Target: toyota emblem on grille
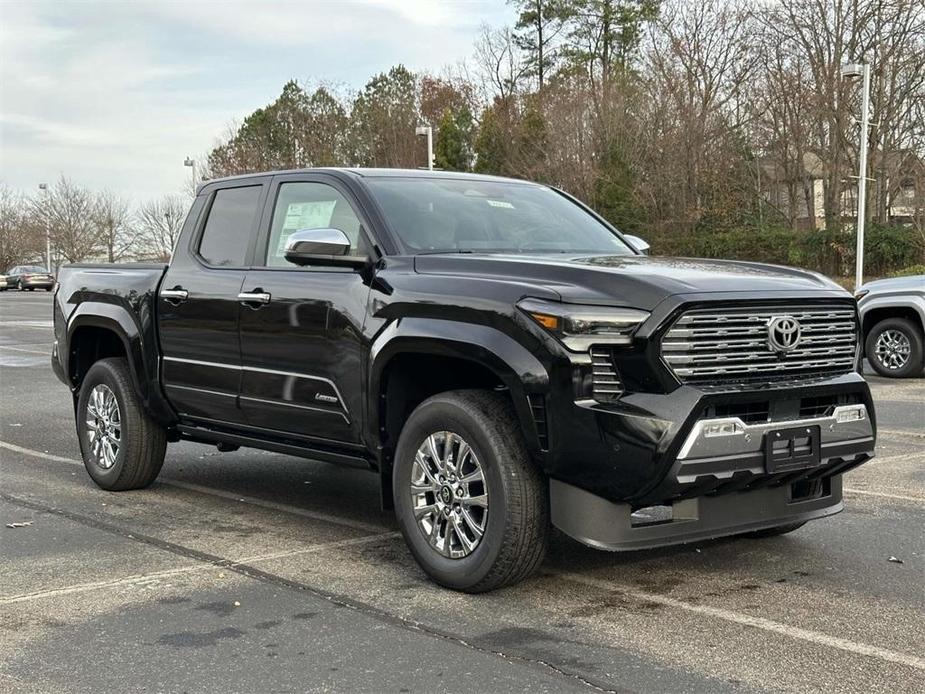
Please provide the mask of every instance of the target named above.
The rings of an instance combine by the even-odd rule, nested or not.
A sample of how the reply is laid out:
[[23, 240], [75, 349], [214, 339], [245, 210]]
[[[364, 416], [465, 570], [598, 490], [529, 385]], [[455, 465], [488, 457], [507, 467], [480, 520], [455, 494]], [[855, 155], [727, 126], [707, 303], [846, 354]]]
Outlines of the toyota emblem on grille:
[[782, 353], [790, 351], [797, 347], [800, 342], [801, 336], [801, 327], [799, 322], [794, 318], [790, 316], [775, 316], [770, 319], [767, 326], [769, 347], [771, 351]]

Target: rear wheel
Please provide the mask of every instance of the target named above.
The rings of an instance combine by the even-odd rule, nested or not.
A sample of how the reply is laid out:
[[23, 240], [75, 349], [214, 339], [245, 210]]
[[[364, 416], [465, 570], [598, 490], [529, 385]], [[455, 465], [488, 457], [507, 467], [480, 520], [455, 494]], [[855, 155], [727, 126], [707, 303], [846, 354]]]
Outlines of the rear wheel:
[[400, 527], [413, 556], [428, 575], [442, 586], [473, 593], [488, 591], [520, 581], [537, 568], [544, 557], [548, 538], [549, 516], [546, 484], [543, 474], [530, 459], [509, 400], [495, 393], [480, 391], [452, 391], [429, 398], [410, 415], [398, 441], [393, 474], [393, 497]]
[[77, 411], [78, 432], [83, 461], [88, 472], [96, 484], [105, 490], [118, 491], [147, 487], [156, 478], [162, 466], [166, 449], [166, 432], [144, 410], [132, 384], [126, 358], [109, 358], [97, 362], [91, 367], [81, 385]]
[[865, 346], [865, 352], [871, 365], [879, 375], [896, 378], [907, 378], [920, 374], [923, 367], [923, 338], [921, 330], [911, 321], [905, 318], [889, 318], [878, 322], [868, 334]]

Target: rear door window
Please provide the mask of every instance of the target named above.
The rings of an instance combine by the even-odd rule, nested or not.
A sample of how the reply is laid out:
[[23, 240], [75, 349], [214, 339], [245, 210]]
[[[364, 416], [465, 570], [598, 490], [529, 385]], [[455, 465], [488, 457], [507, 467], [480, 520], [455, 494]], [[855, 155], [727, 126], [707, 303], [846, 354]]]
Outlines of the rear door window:
[[199, 256], [207, 263], [214, 266], [239, 267], [245, 264], [250, 242], [256, 232], [255, 225], [261, 193], [261, 185], [235, 188], [220, 189], [215, 194], [201, 238], [198, 251]]

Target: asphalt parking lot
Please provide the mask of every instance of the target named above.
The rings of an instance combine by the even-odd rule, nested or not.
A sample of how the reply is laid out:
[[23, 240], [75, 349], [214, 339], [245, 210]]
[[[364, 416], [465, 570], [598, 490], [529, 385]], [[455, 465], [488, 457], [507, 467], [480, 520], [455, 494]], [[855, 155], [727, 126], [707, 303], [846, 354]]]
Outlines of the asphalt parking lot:
[[877, 459], [846, 475], [845, 512], [776, 539], [727, 541], [631, 554], [598, 553], [557, 534], [540, 574], [518, 586], [477, 597], [448, 592], [428, 582], [409, 555], [390, 515], [379, 510], [377, 480], [372, 474], [251, 450], [226, 453], [191, 443], [171, 444], [160, 479], [148, 490], [113, 494], [95, 488], [80, 463], [69, 393], [50, 371], [50, 294], [5, 292], [0, 301], [0, 691], [43, 692], [537, 691], [700, 692], [747, 691], [920, 692], [925, 686], [925, 380], [893, 381], [872, 377], [880, 428]]

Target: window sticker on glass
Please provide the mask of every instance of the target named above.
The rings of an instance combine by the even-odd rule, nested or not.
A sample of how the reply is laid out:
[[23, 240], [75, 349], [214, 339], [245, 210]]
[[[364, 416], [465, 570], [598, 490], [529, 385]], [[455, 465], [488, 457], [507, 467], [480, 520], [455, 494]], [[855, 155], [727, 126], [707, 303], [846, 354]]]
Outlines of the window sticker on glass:
[[282, 229], [280, 235], [277, 254], [282, 255], [285, 251], [286, 244], [290, 235], [297, 230], [325, 228], [329, 226], [337, 200], [319, 201], [296, 203], [290, 203], [287, 208]]
[[515, 209], [514, 205], [508, 202], [488, 199], [486, 201], [490, 206], [498, 208]]

